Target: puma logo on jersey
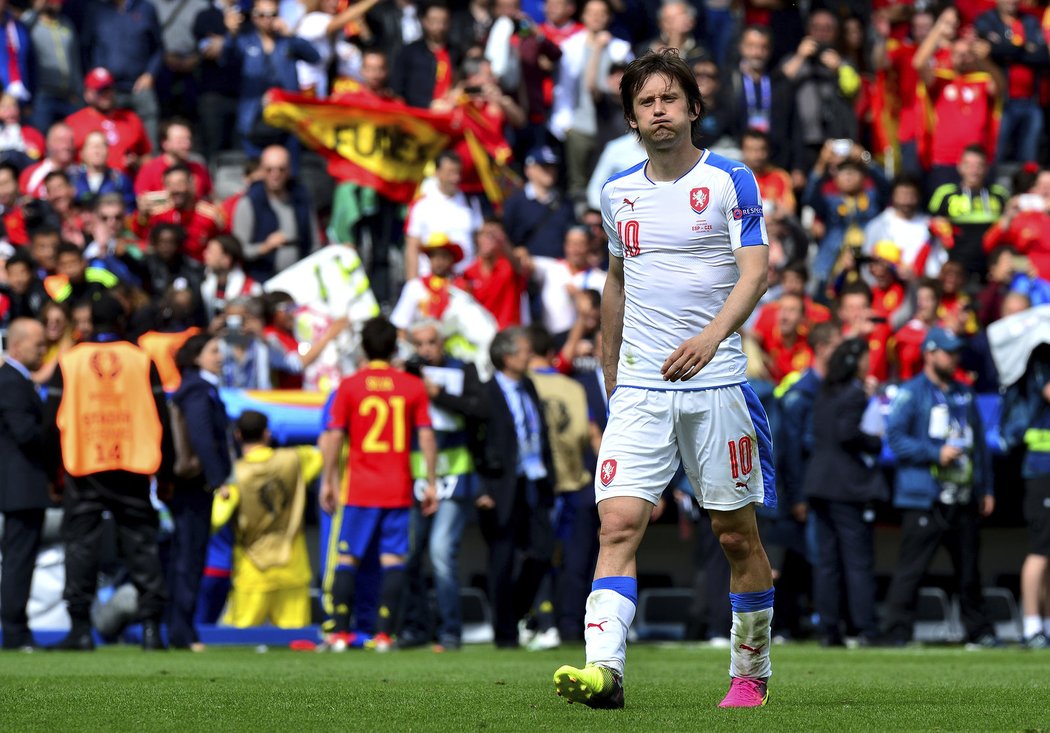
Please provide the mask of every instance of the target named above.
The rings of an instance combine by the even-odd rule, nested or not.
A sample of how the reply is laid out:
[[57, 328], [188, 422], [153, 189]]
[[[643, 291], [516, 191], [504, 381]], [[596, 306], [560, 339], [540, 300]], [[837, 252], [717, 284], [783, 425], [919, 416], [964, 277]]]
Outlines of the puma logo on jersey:
[[604, 625], [609, 621], [607, 620], [597, 623], [587, 623], [586, 629], [594, 628], [598, 628], [599, 632], [604, 632]]
[[628, 206], [633, 214], [635, 210], [635, 205], [641, 196], [637, 196], [632, 200], [624, 196], [622, 205], [619, 208], [616, 213], [617, 214], [624, 211]]

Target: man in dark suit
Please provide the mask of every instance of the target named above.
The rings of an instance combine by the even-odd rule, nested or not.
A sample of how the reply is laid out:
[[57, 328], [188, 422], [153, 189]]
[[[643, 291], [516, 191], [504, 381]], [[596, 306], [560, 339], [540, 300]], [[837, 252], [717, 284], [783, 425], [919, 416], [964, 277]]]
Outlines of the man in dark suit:
[[[489, 547], [489, 592], [494, 611], [495, 644], [501, 648], [517, 647], [517, 622], [530, 608], [542, 579], [549, 568], [553, 542], [549, 513], [553, 503], [552, 481], [554, 474], [547, 429], [536, 389], [526, 374], [531, 352], [525, 330], [511, 327], [496, 335], [490, 348], [490, 355], [496, 370], [495, 377], [484, 386], [485, 397], [490, 406], [490, 415], [485, 427], [484, 443], [478, 463], [480, 486], [476, 502], [481, 532]], [[526, 554], [519, 572], [515, 575], [515, 553], [520, 549]]]
[[4, 364], [0, 369], [0, 511], [5, 516], [1, 543], [2, 565], [0, 569], [0, 619], [2, 623], [3, 649], [25, 649], [33, 646], [26, 610], [36, 558], [41, 539], [45, 510], [51, 503], [48, 492], [49, 475], [46, 466], [52, 463], [46, 460], [47, 432], [43, 418], [43, 403], [30, 377], [30, 372], [40, 369], [46, 350], [44, 328], [38, 321], [24, 318], [13, 320], [8, 331], [8, 349]]

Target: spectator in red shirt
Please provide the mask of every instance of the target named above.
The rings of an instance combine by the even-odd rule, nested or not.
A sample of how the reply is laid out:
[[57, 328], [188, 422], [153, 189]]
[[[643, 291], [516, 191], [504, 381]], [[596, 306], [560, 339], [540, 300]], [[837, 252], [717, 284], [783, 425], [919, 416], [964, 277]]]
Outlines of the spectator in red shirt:
[[45, 143], [46, 157], [39, 162], [24, 169], [19, 176], [19, 187], [24, 194], [33, 198], [46, 198], [46, 192], [44, 188], [44, 178], [53, 171], [72, 171], [77, 148], [72, 128], [64, 122], [57, 122], [48, 131]]
[[84, 99], [87, 106], [68, 117], [65, 122], [73, 129], [76, 149], [80, 148], [89, 132], [98, 130], [105, 134], [110, 147], [109, 166], [126, 172], [134, 171], [143, 157], [152, 151], [152, 146], [142, 121], [136, 113], [128, 109], [116, 109], [116, 90], [114, 77], [105, 68], [97, 67], [88, 73], [84, 82]]
[[887, 13], [879, 13], [874, 16], [875, 40], [872, 50], [873, 60], [883, 97], [880, 116], [874, 122], [876, 133], [883, 142], [898, 148], [902, 173], [919, 177], [923, 172], [919, 159], [917, 140], [920, 128], [919, 116], [924, 114], [923, 100], [918, 97], [919, 77], [913, 65], [913, 60], [918, 47], [928, 36], [934, 24], [934, 15], [928, 10], [916, 10], [910, 21], [910, 38], [891, 37], [891, 23]]
[[475, 235], [477, 250], [476, 259], [456, 281], [456, 285], [470, 294], [495, 317], [500, 331], [510, 326], [521, 325], [521, 311], [522, 297], [527, 288], [527, 279], [522, 275], [518, 258], [509, 251], [509, 243], [500, 221], [494, 217], [485, 221]]
[[207, 202], [198, 200], [193, 191], [192, 174], [185, 165], [177, 164], [164, 172], [164, 190], [160, 195], [148, 193], [140, 195], [138, 213], [133, 222], [132, 229], [140, 238], [148, 238], [151, 229], [161, 223], [179, 224], [187, 231], [185, 254], [198, 261], [203, 261], [203, 252], [208, 241], [227, 230], [225, 218], [220, 208]]
[[167, 170], [178, 164], [185, 165], [191, 171], [195, 186], [195, 193], [198, 199], [209, 199], [212, 191], [212, 183], [208, 168], [190, 157], [193, 149], [193, 135], [190, 123], [184, 120], [176, 118], [162, 123], [159, 131], [161, 154], [142, 165], [135, 179], [135, 192], [137, 196], [149, 192], [164, 190], [164, 175]]
[[926, 89], [934, 114], [926, 149], [930, 171], [927, 183], [930, 191], [942, 184], [958, 181], [955, 167], [967, 146], [981, 144], [990, 158], [994, 158], [997, 135], [996, 104], [1004, 89], [1001, 73], [989, 59], [991, 48], [989, 42], [964, 36], [951, 41], [951, 64], [949, 68], [935, 68], [931, 61], [939, 46], [954, 37], [957, 23], [955, 8], [948, 8], [938, 19], [929, 35], [916, 52], [913, 65]]
[[571, 0], [546, 0], [544, 4], [544, 16], [547, 20], [539, 26], [539, 30], [544, 36], [560, 46], [570, 37], [584, 29], [583, 24], [576, 20], [577, 4]]
[[765, 363], [770, 379], [777, 384], [788, 374], [794, 371], [803, 371], [809, 367], [813, 353], [807, 341], [809, 329], [804, 316], [804, 300], [795, 294], [784, 294], [778, 301], [776, 322], [770, 331], [758, 334], [759, 342], [765, 357]]
[[12, 162], [0, 163], [0, 219], [6, 232], [8, 241], [14, 246], [22, 246], [28, 244], [28, 236], [26, 230], [24, 212], [18, 202], [19, 195], [18, 182], [18, 169]]
[[915, 296], [915, 311], [913, 317], [898, 330], [892, 340], [892, 351], [896, 367], [896, 378], [901, 381], [909, 380], [923, 370], [923, 344], [927, 331], [938, 323], [937, 312], [941, 294], [940, 284], [937, 280], [926, 278], [919, 283]]

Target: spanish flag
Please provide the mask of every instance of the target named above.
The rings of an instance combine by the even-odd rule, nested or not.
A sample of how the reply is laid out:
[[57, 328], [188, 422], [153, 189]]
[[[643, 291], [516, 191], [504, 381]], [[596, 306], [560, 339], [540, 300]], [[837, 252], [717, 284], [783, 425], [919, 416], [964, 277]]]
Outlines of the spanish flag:
[[425, 175], [426, 166], [443, 150], [465, 141], [484, 185], [485, 192], [496, 206], [503, 198], [509, 147], [500, 130], [493, 130], [483, 116], [462, 108], [443, 113], [409, 107], [400, 102], [379, 97], [354, 87], [345, 88], [330, 99], [320, 100], [277, 89], [269, 90], [263, 117], [268, 124], [294, 133], [308, 146], [327, 158], [329, 173], [339, 181], [348, 181], [372, 188], [391, 200], [409, 203]]

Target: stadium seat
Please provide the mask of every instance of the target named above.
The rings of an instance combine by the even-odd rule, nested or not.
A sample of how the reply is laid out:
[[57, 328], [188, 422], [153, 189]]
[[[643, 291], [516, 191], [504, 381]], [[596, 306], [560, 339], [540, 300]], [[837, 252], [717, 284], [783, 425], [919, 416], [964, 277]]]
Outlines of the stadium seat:
[[932, 587], [924, 587], [919, 589], [913, 635], [916, 642], [951, 642], [958, 641], [961, 637], [953, 621], [955, 615], [952, 610], [952, 605], [948, 595], [943, 589]]
[[986, 612], [995, 626], [996, 634], [1001, 641], [1008, 642], [1018, 642], [1023, 639], [1021, 617], [1014, 596], [1008, 589], [1000, 587], [985, 587], [983, 591]]
[[491, 643], [494, 638], [491, 610], [485, 593], [477, 588], [465, 587], [460, 590], [463, 624], [462, 639], [463, 643], [470, 644]]
[[690, 619], [689, 615], [694, 601], [693, 589], [683, 588], [660, 588], [641, 591], [639, 598], [638, 611], [636, 617], [636, 629], [638, 638], [650, 640], [660, 639], [667, 640], [681, 640], [685, 638]]

